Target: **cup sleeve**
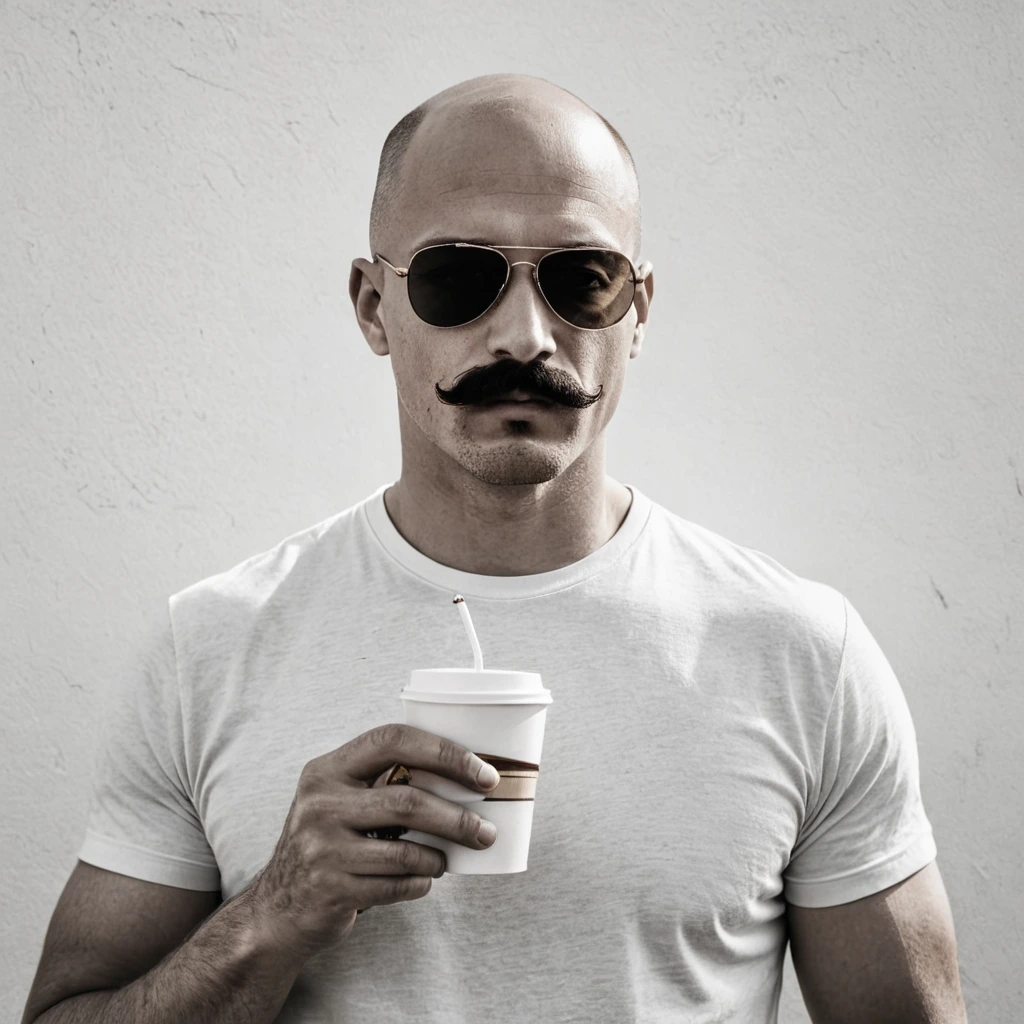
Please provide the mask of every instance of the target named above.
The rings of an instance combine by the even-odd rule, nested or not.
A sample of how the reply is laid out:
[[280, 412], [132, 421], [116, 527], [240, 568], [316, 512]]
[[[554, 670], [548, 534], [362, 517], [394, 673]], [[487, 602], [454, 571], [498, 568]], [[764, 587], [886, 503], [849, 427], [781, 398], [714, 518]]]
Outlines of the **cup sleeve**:
[[169, 605], [165, 604], [143, 631], [122, 669], [108, 685], [97, 718], [98, 745], [95, 755], [85, 835], [77, 857], [88, 864], [144, 880], [193, 890], [219, 891], [220, 873], [193, 799], [186, 766], [182, 709]]
[[933, 861], [938, 851], [922, 801], [916, 732], [905, 696], [891, 666], [855, 608], [845, 598], [846, 632], [837, 683], [826, 719], [824, 738], [816, 749], [820, 754], [820, 768], [803, 822], [783, 876], [785, 900], [804, 907], [823, 907], [851, 902], [900, 882]]

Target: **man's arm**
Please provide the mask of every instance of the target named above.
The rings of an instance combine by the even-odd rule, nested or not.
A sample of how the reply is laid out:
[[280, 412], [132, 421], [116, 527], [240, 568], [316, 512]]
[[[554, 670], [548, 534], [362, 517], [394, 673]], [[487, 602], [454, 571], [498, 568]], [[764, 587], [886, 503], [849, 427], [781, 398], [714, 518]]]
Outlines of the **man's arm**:
[[833, 907], [805, 908], [789, 903], [787, 909], [792, 959], [809, 1016], [817, 1024], [968, 1024], [960, 983], [956, 941], [950, 905], [936, 861], [903, 881], [862, 899]]
[[282, 950], [253, 909], [245, 889], [207, 918], [188, 938], [153, 969], [120, 989], [88, 992], [64, 999], [34, 1019], [34, 1024], [269, 1024], [277, 1017], [305, 961]]

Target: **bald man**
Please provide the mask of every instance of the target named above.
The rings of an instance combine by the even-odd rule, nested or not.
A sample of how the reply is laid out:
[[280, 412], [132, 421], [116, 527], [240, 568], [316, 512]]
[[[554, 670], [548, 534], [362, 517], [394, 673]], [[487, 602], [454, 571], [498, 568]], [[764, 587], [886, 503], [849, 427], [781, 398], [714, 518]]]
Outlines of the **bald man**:
[[[384, 492], [384, 504], [395, 527], [409, 544], [436, 562], [474, 576], [534, 576], [577, 563], [605, 545], [621, 527], [634, 500], [630, 489], [605, 473], [605, 430], [621, 397], [628, 360], [639, 355], [655, 284], [649, 263], [643, 264], [621, 320], [600, 330], [582, 329], [558, 316], [533, 283], [532, 268], [545, 249], [584, 245], [617, 250], [636, 262], [640, 245], [639, 190], [628, 154], [585, 103], [546, 82], [524, 76], [497, 75], [471, 80], [436, 95], [412, 117], [424, 117], [408, 144], [400, 169], [383, 159], [371, 221], [370, 244], [376, 260], [354, 259], [349, 288], [361, 329], [375, 354], [390, 355], [396, 381], [403, 458], [401, 478]], [[502, 294], [473, 322], [442, 329], [424, 322], [410, 305], [405, 282], [385, 260], [406, 267], [416, 251], [440, 239], [505, 243], [512, 268]], [[541, 399], [544, 404], [493, 405], [495, 398]]]
[[[915, 731], [900, 685], [862, 618], [841, 593], [671, 512], [605, 472], [605, 435], [623, 390], [628, 361], [639, 356], [655, 289], [651, 264], [640, 260], [639, 190], [629, 149], [607, 121], [565, 89], [523, 75], [484, 75], [436, 94], [400, 122], [385, 142], [371, 215], [370, 258], [353, 260], [348, 291], [371, 352], [392, 358], [401, 431], [402, 475], [360, 503], [170, 597], [138, 652], [137, 671], [112, 689], [80, 858], [56, 909], [23, 1022], [494, 1022], [722, 1022], [775, 1023], [787, 940], [812, 1020], [877, 1024], [964, 1020], [953, 927], [920, 790]], [[400, 722], [399, 691], [414, 668], [469, 665], [470, 648], [451, 601], [459, 593], [469, 602], [488, 666], [539, 672], [551, 693], [526, 872], [451, 876], [442, 850], [401, 837], [414, 828], [481, 851], [483, 816], [411, 784], [417, 768], [447, 776], [474, 792], [508, 793], [478, 779], [479, 753]]]

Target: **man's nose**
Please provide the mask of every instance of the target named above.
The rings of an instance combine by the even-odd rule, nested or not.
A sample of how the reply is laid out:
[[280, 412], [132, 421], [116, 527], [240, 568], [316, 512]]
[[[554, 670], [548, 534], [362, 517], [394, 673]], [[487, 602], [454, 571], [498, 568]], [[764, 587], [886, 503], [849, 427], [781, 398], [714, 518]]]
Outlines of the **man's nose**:
[[551, 329], [557, 320], [533, 279], [534, 265], [525, 261], [518, 261], [512, 265], [509, 277], [497, 306], [492, 312], [501, 323], [502, 330], [510, 328], [523, 332], [550, 334]]
[[523, 262], [513, 266], [504, 290], [497, 304], [486, 316], [491, 319], [487, 339], [488, 349], [499, 358], [510, 357], [523, 364], [533, 362], [543, 350], [552, 354], [556, 349], [553, 333], [556, 318], [540, 293], [532, 277], [533, 267]]

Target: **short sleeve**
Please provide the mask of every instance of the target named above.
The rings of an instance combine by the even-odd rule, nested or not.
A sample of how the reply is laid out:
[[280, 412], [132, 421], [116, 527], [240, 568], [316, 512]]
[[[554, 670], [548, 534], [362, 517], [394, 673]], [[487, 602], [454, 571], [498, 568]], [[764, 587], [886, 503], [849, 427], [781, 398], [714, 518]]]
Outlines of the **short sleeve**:
[[184, 751], [181, 703], [169, 606], [165, 604], [126, 660], [126, 668], [108, 687], [99, 721], [99, 737], [85, 837], [77, 857], [88, 864], [140, 879], [191, 890], [220, 891], [220, 872], [190, 794]]
[[921, 797], [916, 733], [907, 702], [891, 666], [855, 608], [844, 597], [847, 624], [838, 680], [826, 721], [820, 778], [813, 806], [809, 808], [783, 876], [785, 900], [811, 909], [851, 902], [900, 882], [933, 861], [938, 853]]

